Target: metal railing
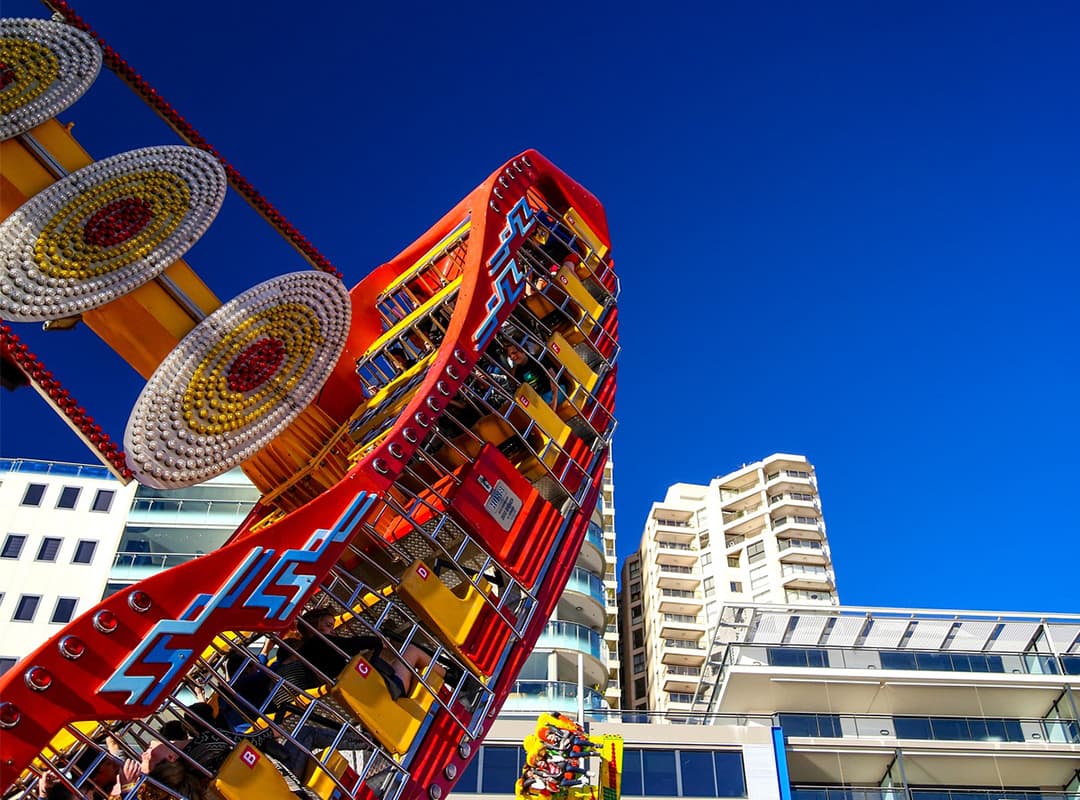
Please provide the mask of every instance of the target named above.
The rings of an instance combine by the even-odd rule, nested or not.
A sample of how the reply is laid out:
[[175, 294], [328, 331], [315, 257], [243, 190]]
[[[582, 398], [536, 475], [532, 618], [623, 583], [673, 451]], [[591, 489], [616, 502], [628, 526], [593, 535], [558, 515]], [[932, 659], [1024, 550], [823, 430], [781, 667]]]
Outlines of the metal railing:
[[182, 515], [187, 521], [217, 521], [230, 524], [237, 520], [247, 516], [255, 504], [255, 500], [210, 500], [206, 499], [136, 498], [131, 507], [131, 516], [136, 517], [140, 514], [149, 514], [157, 517], [169, 514]]
[[1073, 720], [1051, 720], [1032, 718], [858, 715], [838, 714], [787, 713], [776, 715], [777, 724], [782, 727], [787, 736], [838, 738], [864, 738], [933, 741], [992, 742], [1026, 742], [1080, 744], [1080, 722]]
[[24, 459], [12, 459], [0, 458], [0, 472], [14, 472], [46, 474], [111, 480], [115, 479], [111, 472], [106, 468], [102, 466], [76, 464], [63, 462], [39, 461]]
[[199, 557], [205, 553], [155, 553], [124, 551], [118, 551], [115, 555], [113, 562], [113, 567], [142, 567], [158, 569], [163, 569], [187, 562]]
[[704, 645], [699, 642], [695, 641], [680, 639], [664, 639], [664, 645], [671, 648], [686, 649], [700, 651], [704, 651], [705, 649]]
[[791, 786], [791, 800], [1080, 800], [1080, 792], [1034, 791], [1027, 789], [952, 789], [944, 787], [925, 788], [828, 786]]

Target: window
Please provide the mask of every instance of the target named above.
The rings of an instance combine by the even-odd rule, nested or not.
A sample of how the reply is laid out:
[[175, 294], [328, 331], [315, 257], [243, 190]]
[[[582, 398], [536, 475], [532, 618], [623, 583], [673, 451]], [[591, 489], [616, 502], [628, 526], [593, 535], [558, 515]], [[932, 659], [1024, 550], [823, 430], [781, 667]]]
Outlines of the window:
[[740, 565], [740, 558], [739, 554], [735, 554], [737, 555], [727, 557], [727, 561], [728, 567], [733, 568], [738, 568]]
[[36, 595], [21, 595], [17, 604], [15, 612], [12, 618], [15, 621], [25, 621], [32, 622], [35, 616], [41, 597]]
[[57, 601], [51, 620], [52, 623], [67, 623], [72, 619], [78, 600], [77, 598], [68, 598], [60, 597]]
[[634, 688], [635, 696], [639, 698], [645, 697], [647, 693], [646, 678], [639, 678], [634, 681]]
[[644, 790], [643, 794], [648, 797], [669, 796], [678, 796], [677, 786], [675, 752], [668, 750], [642, 750]]
[[92, 506], [92, 511], [97, 512], [109, 512], [116, 493], [114, 490], [98, 490], [95, 496]]
[[89, 540], [80, 540], [77, 545], [74, 557], [73, 556], [72, 563], [79, 564], [91, 564], [96, 550], [97, 542]]
[[806, 667], [824, 667], [828, 665], [827, 651], [818, 649], [808, 649], [784, 647], [780, 648], [767, 648], [767, 662], [771, 666]]
[[643, 634], [642, 630], [634, 630], [632, 634], [633, 645], [634, 649], [644, 647]]
[[746, 797], [746, 790], [742, 754], [738, 751], [682, 750], [656, 750], [627, 748], [624, 753], [623, 794], [652, 797], [674, 796], [691, 797]]
[[632, 621], [637, 621], [641, 619], [642, 615], [642, 608], [639, 604], [631, 607], [631, 617]]
[[51, 562], [55, 562], [62, 542], [61, 538], [53, 537], [45, 537], [42, 541], [37, 554], [36, 561]]
[[822, 737], [839, 738], [843, 736], [839, 715], [829, 714], [797, 713], [777, 714], [780, 726], [788, 736]]
[[40, 506], [46, 487], [44, 484], [29, 484], [25, 492], [21, 505], [26, 506]]
[[761, 560], [765, 557], [764, 548], [764, 542], [754, 542], [748, 546], [746, 551], [749, 563], [753, 563]]
[[483, 759], [480, 776], [481, 780], [479, 790], [485, 793], [490, 792], [494, 793], [508, 791], [508, 787], [513, 787], [516, 780], [520, 776], [519, 747], [503, 746], [484, 746], [482, 752]]
[[706, 594], [711, 594], [714, 592], [715, 582], [714, 578], [710, 576], [705, 578], [703, 582], [703, 588]]
[[730, 591], [734, 593], [740, 593], [744, 590], [741, 582], [733, 581], [729, 583]]
[[27, 537], [25, 535], [13, 534], [9, 534], [6, 538], [4, 543], [2, 552], [0, 552], [0, 558], [9, 559], [18, 559], [20, 556]]
[[633, 672], [636, 673], [643, 671], [645, 668], [645, 658], [644, 654], [637, 654], [633, 656]]
[[79, 487], [70, 487], [64, 486], [62, 490], [56, 506], [59, 509], [75, 509], [81, 490]]
[[18, 662], [16, 658], [0, 657], [0, 677], [8, 671]]

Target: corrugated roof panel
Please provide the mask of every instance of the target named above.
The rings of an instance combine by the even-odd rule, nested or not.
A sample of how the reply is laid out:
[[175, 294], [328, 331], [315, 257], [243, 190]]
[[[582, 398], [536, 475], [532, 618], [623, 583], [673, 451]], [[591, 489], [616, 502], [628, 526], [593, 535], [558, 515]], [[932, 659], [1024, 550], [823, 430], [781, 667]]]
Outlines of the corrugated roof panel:
[[813, 615], [800, 615], [797, 619], [796, 625], [790, 640], [790, 644], [809, 645], [817, 645], [820, 641], [822, 633], [831, 615], [815, 614]]
[[758, 616], [756, 629], [750, 641], [757, 643], [777, 644], [781, 643], [788, 626], [791, 614], [763, 613]]
[[830, 632], [826, 643], [831, 646], [850, 646], [855, 643], [867, 621], [865, 617], [850, 616], [837, 618], [836, 623]]
[[911, 636], [905, 644], [904, 648], [922, 650], [940, 650], [943, 642], [955, 623], [950, 620], [925, 620], [917, 620]]
[[1050, 638], [1055, 648], [1058, 653], [1080, 652], [1080, 640], [1077, 639], [1080, 634], [1080, 624], [1068, 624], [1050, 623], [1048, 626]]
[[988, 638], [999, 623], [988, 621], [979, 621], [967, 620], [959, 623], [955, 636], [947, 645], [945, 649], [952, 651], [982, 651]]
[[995, 652], [1023, 652], [1031, 642], [1039, 626], [1039, 622], [1006, 622], [996, 639], [991, 644], [989, 650]]
[[873, 648], [896, 648], [910, 624], [911, 620], [903, 619], [873, 618], [863, 646]]

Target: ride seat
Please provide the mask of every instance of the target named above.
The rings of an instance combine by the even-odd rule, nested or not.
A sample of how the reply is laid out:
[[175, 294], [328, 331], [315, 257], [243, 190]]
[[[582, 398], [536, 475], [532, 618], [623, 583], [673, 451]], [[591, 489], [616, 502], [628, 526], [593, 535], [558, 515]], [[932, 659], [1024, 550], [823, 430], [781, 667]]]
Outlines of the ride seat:
[[[417, 560], [406, 571], [397, 589], [398, 594], [421, 619], [433, 627], [441, 634], [440, 639], [446, 644], [458, 649], [463, 645], [479, 614], [486, 602], [484, 595], [466, 580], [453, 589], [446, 586], [423, 561]], [[481, 577], [479, 583], [486, 587], [487, 581]]]
[[347, 665], [330, 691], [334, 696], [351, 710], [373, 736], [389, 751], [397, 755], [406, 755], [434, 702], [434, 696], [418, 681], [410, 693], [401, 697], [397, 701], [393, 700], [383, 677], [363, 656], [357, 655]]
[[290, 788], [284, 777], [270, 759], [247, 740], [241, 740], [222, 764], [213, 782], [214, 788], [228, 800], [246, 800], [257, 797], [261, 800], [295, 800], [296, 796]]
[[324, 762], [314, 766], [305, 780], [305, 786], [324, 800], [335, 800], [343, 796], [334, 778], [347, 787], [359, 781], [359, 776], [346, 757], [337, 751], [331, 751]]

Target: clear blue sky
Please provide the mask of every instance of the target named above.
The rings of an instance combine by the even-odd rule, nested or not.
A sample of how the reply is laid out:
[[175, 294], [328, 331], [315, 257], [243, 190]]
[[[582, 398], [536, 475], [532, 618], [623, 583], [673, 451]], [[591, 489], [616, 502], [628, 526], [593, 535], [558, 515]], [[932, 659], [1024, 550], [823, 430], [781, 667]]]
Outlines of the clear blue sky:
[[[615, 458], [620, 556], [636, 548], [647, 509], [675, 481], [701, 482], [775, 451], [804, 453], [816, 464], [842, 600], [846, 603], [1076, 612], [1080, 523], [1076, 508], [1080, 227], [1080, 7], [1073, 3], [527, 3], [373, 3], [83, 2], [75, 4], [97, 30], [346, 273], [350, 285], [405, 246], [507, 157], [535, 146], [592, 190], [607, 208], [622, 285], [620, 380]], [[302, 267], [300, 261], [232, 194], [220, 218], [188, 257], [223, 300], [268, 277]], [[142, 382], [84, 332], [44, 335], [23, 324], [17, 329], [117, 439]], [[118, 82], [107, 73], [65, 117], [96, 157], [175, 139]], [[84, 461], [87, 453], [33, 394], [2, 395], [2, 455]], [[6, 16], [45, 14], [30, 0], [4, 0]]]

